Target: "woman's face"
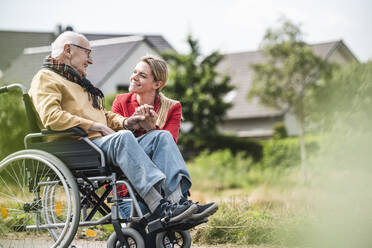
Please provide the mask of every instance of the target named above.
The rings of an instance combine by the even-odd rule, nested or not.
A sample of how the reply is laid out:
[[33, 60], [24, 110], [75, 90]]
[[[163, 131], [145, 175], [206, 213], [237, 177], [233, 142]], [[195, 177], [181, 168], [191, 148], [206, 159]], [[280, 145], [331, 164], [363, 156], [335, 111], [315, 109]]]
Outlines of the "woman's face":
[[156, 91], [161, 85], [159, 81], [155, 82], [152, 73], [150, 66], [146, 63], [142, 61], [140, 61], [136, 66], [130, 78], [130, 84], [129, 91], [135, 93], [140, 94], [149, 93], [153, 92], [154, 94]]

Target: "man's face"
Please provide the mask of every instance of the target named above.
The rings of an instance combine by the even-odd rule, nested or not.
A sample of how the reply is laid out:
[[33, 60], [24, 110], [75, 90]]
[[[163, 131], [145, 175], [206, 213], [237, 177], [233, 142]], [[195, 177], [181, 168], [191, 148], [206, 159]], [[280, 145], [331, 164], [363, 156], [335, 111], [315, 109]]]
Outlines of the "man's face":
[[91, 57], [90, 56], [91, 48], [88, 40], [82, 38], [80, 39], [79, 39], [77, 43], [73, 43], [69, 44], [70, 51], [71, 55], [70, 60], [70, 64], [81, 76], [85, 77], [87, 76], [87, 72], [86, 72], [88, 65], [93, 63], [93, 61]]

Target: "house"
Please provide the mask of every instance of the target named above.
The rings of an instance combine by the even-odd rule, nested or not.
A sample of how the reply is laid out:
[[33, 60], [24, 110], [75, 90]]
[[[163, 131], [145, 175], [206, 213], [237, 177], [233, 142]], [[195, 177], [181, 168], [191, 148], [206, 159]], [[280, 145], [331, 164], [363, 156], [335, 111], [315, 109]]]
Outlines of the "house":
[[[279, 122], [283, 122], [290, 136], [298, 135], [298, 127], [294, 115], [289, 112], [285, 112], [275, 109], [266, 107], [259, 103], [258, 98], [254, 98], [248, 102], [247, 98], [247, 94], [251, 88], [254, 74], [251, 65], [264, 62], [265, 59], [262, 51], [253, 51], [249, 52], [245, 52], [226, 54], [223, 60], [218, 66], [217, 70], [221, 73], [229, 75], [231, 79], [231, 83], [237, 88], [228, 94], [225, 99], [233, 103], [233, 107], [228, 110], [226, 119], [220, 128], [223, 132], [237, 135], [242, 137], [263, 138], [268, 138], [272, 136], [273, 132], [273, 125]], [[338, 41], [327, 42], [312, 45], [313, 50], [316, 55], [333, 62], [344, 64], [358, 61], [357, 59], [341, 39]]]
[[[128, 36], [130, 35], [85, 34], [87, 38], [91, 41], [93, 64], [88, 67], [88, 78], [95, 86], [100, 87], [105, 94], [114, 93], [120, 90], [126, 90], [129, 85], [129, 78], [135, 65], [140, 57], [149, 54], [158, 54], [167, 50], [173, 50], [172, 46], [160, 35]], [[38, 71], [42, 64], [43, 59], [50, 54], [50, 44], [56, 37], [51, 33], [45, 33], [9, 32], [0, 31], [0, 35], [6, 34], [16, 40], [18, 36], [31, 38], [34, 37], [44, 46], [29, 47], [23, 48], [19, 55], [15, 55], [20, 51], [13, 49], [9, 56], [14, 57], [9, 64], [1, 61], [0, 66], [7, 66], [0, 81], [9, 83], [16, 82], [20, 82], [28, 87], [34, 74]], [[37, 41], [33, 41], [27, 44], [33, 44]], [[3, 41], [0, 47], [4, 45]], [[20, 46], [25, 44], [21, 42]]]
[[[0, 50], [2, 54], [0, 57], [0, 70], [3, 72], [11, 66], [12, 61], [22, 54], [25, 48], [35, 47], [48, 46], [54, 41], [59, 34], [63, 31], [61, 26], [57, 26], [56, 32], [41, 32], [19, 31], [14, 31], [0, 30]], [[163, 52], [169, 49], [173, 49], [169, 43], [160, 35], [143, 35], [149, 45], [150, 46], [159, 52]], [[135, 34], [105, 34], [83, 33], [90, 41], [103, 39], [123, 37], [129, 36], [133, 36]], [[72, 30], [74, 29], [68, 26], [64, 30]]]

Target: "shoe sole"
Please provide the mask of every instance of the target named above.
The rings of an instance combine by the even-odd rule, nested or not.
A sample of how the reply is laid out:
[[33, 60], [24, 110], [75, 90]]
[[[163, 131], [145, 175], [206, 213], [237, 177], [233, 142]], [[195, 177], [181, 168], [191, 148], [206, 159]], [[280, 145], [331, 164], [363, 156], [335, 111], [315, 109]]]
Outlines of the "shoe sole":
[[190, 219], [194, 220], [207, 218], [208, 217], [212, 215], [218, 210], [218, 206], [216, 202], [202, 212], [197, 214], [193, 213]]
[[191, 216], [195, 213], [197, 212], [198, 208], [194, 203], [193, 205], [192, 205], [186, 210], [180, 214], [174, 217], [170, 218], [169, 222], [178, 222], [187, 218]]

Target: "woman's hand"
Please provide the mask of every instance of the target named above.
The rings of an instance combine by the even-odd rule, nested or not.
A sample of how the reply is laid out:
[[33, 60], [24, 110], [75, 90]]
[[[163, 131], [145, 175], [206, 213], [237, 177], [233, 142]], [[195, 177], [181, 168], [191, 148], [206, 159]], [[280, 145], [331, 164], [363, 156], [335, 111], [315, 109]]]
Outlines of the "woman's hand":
[[137, 107], [135, 111], [134, 115], [140, 115], [145, 116], [145, 119], [139, 122], [140, 126], [147, 131], [151, 130], [156, 129], [156, 122], [158, 117], [157, 113], [153, 110], [153, 106], [146, 104], [143, 105], [138, 107]]
[[140, 122], [141, 127], [147, 131], [153, 130], [156, 129], [156, 123], [158, 116], [158, 114], [152, 109], [150, 109], [149, 114], [149, 115], [145, 120], [141, 121]]
[[151, 105], [146, 104], [142, 105], [136, 108], [134, 114], [132, 115], [142, 115], [146, 117], [149, 117], [150, 115], [150, 110], [154, 108], [152, 105]]

